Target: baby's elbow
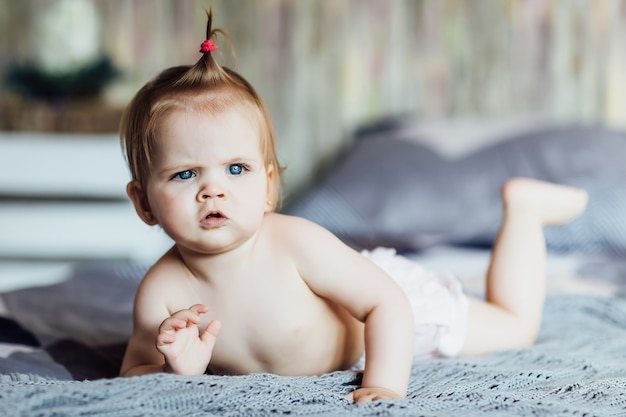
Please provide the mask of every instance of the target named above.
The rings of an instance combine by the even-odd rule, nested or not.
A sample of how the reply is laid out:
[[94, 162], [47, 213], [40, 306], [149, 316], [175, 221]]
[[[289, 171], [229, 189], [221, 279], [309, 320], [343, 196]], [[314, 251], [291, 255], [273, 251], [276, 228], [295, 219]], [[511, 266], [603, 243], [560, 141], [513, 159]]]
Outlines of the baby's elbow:
[[404, 322], [409, 326], [412, 331], [414, 327], [414, 315], [412, 306], [408, 297], [403, 291], [399, 291], [394, 294], [388, 298], [385, 302], [390, 308], [393, 312], [393, 316], [398, 320], [402, 320]]
[[403, 313], [407, 314], [413, 318], [413, 309], [411, 303], [407, 294], [403, 290], [399, 289], [394, 296], [393, 300], [391, 302], [398, 308], [403, 310]]

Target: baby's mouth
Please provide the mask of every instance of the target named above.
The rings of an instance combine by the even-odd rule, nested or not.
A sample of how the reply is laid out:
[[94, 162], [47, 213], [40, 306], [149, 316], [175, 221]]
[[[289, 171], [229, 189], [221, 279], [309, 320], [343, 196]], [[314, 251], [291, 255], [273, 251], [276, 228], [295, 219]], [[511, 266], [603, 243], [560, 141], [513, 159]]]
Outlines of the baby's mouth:
[[222, 213], [218, 211], [214, 211], [216, 212], [211, 212], [205, 215], [205, 217], [201, 220], [201, 224], [211, 227], [218, 227], [225, 223], [228, 218]]

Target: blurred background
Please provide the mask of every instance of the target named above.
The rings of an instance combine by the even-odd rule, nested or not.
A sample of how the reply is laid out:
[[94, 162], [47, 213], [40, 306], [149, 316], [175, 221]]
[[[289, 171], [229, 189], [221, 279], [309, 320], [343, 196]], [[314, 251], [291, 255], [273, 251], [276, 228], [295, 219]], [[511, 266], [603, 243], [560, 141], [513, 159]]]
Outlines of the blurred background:
[[[248, 78], [265, 100], [275, 124], [279, 156], [286, 167], [285, 180], [287, 193], [300, 189], [312, 181], [318, 168], [350, 143], [355, 128], [386, 118], [400, 116], [421, 120], [503, 120], [531, 115], [559, 121], [589, 123], [621, 128], [626, 126], [626, 0], [212, 0], [0, 0], [0, 259], [27, 261], [32, 266], [32, 259], [110, 256], [121, 258], [155, 240], [153, 233], [133, 241], [137, 227], [144, 228], [126, 201], [124, 187], [128, 178], [117, 140], [117, 129], [122, 109], [140, 87], [165, 67], [196, 62], [205, 31], [207, 7], [213, 6], [216, 27], [224, 28], [232, 38], [233, 50], [224, 39], [218, 38], [220, 61]], [[149, 255], [159, 252], [164, 243], [160, 241]]]
[[0, 131], [116, 132], [120, 111], [140, 86], [167, 66], [195, 63], [205, 28], [205, 8], [213, 5], [216, 26], [226, 29], [233, 41], [235, 58], [224, 40], [219, 40], [221, 60], [249, 79], [267, 103], [277, 130], [279, 154], [289, 170], [285, 173], [288, 190], [307, 182], [319, 161], [345, 144], [355, 126], [382, 117], [401, 114], [424, 118], [498, 118], [535, 112], [562, 120], [597, 122], [617, 126], [626, 126], [626, 0], [319, 0], [313, 1], [275, 0], [0, 0], [0, 103]]

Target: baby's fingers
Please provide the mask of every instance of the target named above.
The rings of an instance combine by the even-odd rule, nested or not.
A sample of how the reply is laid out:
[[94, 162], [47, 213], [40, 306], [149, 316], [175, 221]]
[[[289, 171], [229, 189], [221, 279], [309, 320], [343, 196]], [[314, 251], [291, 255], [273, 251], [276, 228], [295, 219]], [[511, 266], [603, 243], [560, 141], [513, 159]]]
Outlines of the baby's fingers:
[[169, 332], [179, 330], [187, 327], [188, 323], [186, 319], [181, 318], [172, 316], [164, 320], [159, 328], [159, 333]]
[[157, 347], [160, 346], [168, 345], [174, 343], [176, 339], [176, 337], [175, 333], [161, 333], [157, 336], [157, 340], [156, 343]]
[[185, 324], [181, 327], [175, 327], [178, 328], [183, 328], [189, 325], [197, 325], [200, 321], [200, 314], [208, 312], [208, 307], [204, 305], [200, 304], [196, 304], [187, 309], [180, 310], [174, 313], [170, 318], [171, 319], [184, 320]]
[[206, 343], [210, 343], [210, 344], [214, 345], [221, 329], [221, 322], [218, 320], [212, 320], [206, 328], [201, 335], [201, 340]]
[[204, 313], [208, 312], [209, 309], [208, 306], [207, 306], [203, 304], [194, 304], [188, 309], [199, 315]]
[[402, 399], [403, 397], [395, 392], [384, 388], [372, 387], [366, 388], [360, 388], [348, 394], [346, 398], [352, 399], [356, 403], [362, 403], [374, 401], [387, 400], [398, 399]]

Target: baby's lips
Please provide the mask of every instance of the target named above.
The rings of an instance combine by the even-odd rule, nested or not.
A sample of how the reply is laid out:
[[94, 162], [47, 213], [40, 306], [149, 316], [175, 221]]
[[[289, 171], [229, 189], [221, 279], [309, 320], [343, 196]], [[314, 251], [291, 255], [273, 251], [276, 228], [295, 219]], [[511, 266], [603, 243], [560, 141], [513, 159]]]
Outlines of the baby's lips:
[[205, 220], [211, 218], [218, 218], [227, 219], [227, 215], [226, 217], [222, 212], [215, 210], [216, 211], [211, 211], [207, 213], [204, 217]]

